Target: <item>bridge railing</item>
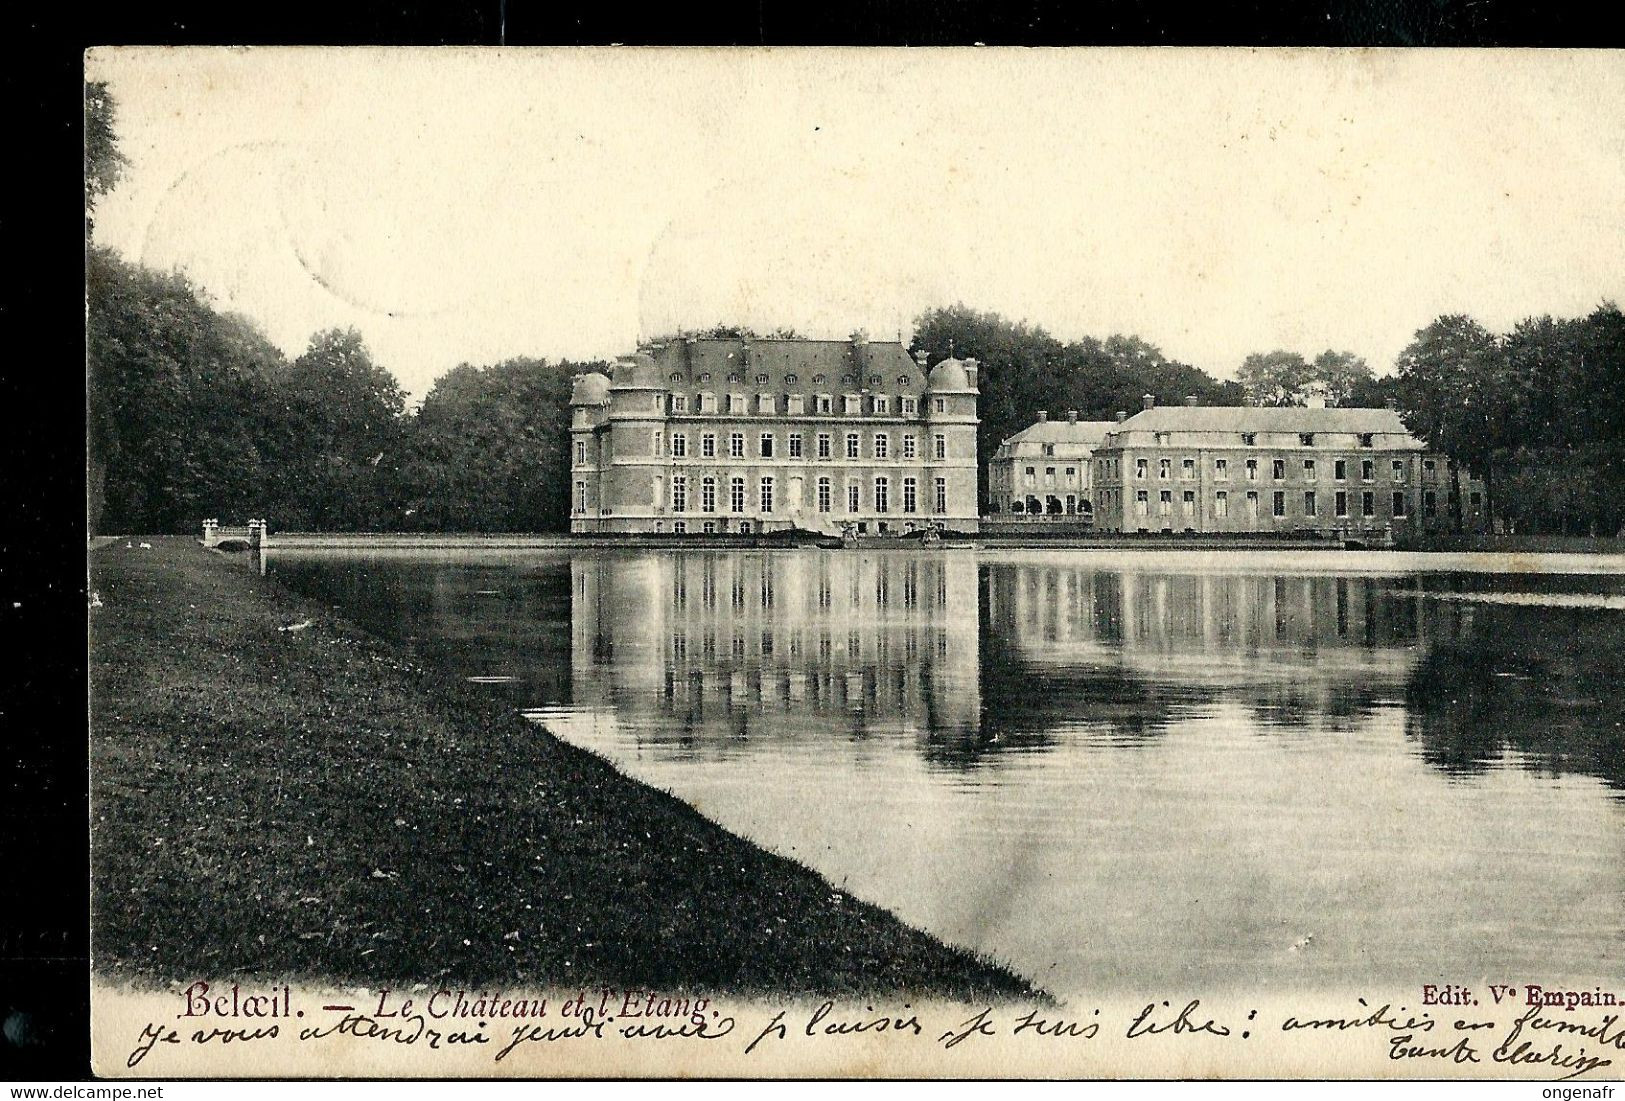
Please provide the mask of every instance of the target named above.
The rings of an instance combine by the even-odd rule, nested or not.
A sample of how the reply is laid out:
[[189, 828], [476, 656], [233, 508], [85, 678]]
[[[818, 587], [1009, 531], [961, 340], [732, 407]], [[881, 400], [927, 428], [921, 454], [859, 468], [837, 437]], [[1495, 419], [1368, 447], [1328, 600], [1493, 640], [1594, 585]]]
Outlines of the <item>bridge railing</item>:
[[263, 549], [269, 545], [269, 531], [267, 521], [262, 518], [248, 520], [244, 527], [222, 527], [217, 518], [209, 518], [202, 521], [202, 546], [213, 548], [228, 540], [241, 540], [254, 550]]

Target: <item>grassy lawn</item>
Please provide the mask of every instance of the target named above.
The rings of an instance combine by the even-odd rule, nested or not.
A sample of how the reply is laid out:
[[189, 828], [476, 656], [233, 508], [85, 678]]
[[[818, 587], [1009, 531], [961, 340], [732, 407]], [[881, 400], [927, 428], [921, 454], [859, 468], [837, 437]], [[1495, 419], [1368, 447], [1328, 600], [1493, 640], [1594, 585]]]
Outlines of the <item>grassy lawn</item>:
[[991, 962], [953, 948], [836, 889], [813, 872], [729, 834], [675, 798], [628, 779], [598, 757], [563, 744], [517, 715], [249, 570], [248, 565], [179, 538], [151, 538], [152, 550], [117, 542], [91, 552], [92, 584], [102, 603], [91, 615], [93, 954], [97, 974], [148, 983], [241, 977], [412, 983], [641, 986], [654, 989], [809, 994], [905, 992], [914, 997], [1001, 998], [1033, 993], [1027, 982]]

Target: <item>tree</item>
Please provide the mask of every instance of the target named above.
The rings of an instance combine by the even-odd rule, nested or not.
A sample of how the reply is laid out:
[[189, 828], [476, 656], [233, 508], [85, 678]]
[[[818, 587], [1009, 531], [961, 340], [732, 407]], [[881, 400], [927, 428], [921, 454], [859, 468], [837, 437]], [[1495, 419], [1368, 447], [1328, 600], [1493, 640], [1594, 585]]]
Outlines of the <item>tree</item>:
[[1335, 406], [1354, 405], [1353, 397], [1374, 380], [1372, 369], [1364, 359], [1350, 352], [1327, 349], [1315, 358], [1310, 370], [1310, 386], [1319, 388], [1328, 405]]
[[90, 233], [96, 198], [113, 190], [129, 163], [118, 147], [115, 129], [116, 115], [115, 103], [104, 82], [85, 82], [84, 146], [84, 170], [87, 241]]
[[1287, 406], [1301, 404], [1304, 391], [1312, 380], [1311, 368], [1303, 356], [1295, 352], [1277, 350], [1269, 353], [1256, 353], [1248, 355], [1237, 372], [1237, 380], [1242, 385], [1248, 405], [1256, 406]]

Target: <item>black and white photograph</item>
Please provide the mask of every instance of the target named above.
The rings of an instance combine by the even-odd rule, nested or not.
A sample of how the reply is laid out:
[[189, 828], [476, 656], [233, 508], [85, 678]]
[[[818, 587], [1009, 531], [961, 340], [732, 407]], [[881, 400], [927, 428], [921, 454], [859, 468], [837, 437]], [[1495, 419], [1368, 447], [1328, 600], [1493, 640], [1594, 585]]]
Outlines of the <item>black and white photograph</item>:
[[95, 1075], [116, 1078], [929, 1078], [1618, 1080], [1625, 1048], [1625, 52], [1482, 50], [105, 47], [84, 55], [91, 1052]]

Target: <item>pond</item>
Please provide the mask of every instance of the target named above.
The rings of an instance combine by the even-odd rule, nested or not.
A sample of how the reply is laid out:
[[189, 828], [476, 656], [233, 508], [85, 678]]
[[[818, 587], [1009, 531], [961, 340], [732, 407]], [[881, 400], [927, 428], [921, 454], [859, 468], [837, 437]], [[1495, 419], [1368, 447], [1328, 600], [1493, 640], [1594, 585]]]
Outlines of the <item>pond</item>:
[[605, 756], [630, 776], [674, 793], [714, 820], [949, 941], [988, 953], [1056, 992], [1413, 989], [1425, 982], [1533, 982], [1591, 988], [1615, 975], [1625, 936], [1625, 578], [1604, 572], [1555, 576], [1441, 568], [1426, 556], [1302, 553], [918, 550], [471, 552], [272, 551], [270, 572], [519, 708], [557, 737]]

